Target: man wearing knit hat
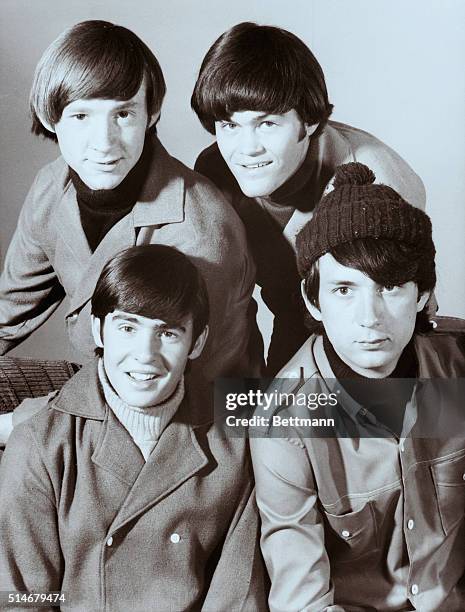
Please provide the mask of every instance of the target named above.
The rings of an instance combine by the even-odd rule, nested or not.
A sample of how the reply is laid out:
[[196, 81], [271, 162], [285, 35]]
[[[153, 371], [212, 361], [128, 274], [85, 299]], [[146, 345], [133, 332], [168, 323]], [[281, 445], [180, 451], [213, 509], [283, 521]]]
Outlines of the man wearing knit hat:
[[[451, 390], [465, 374], [465, 322], [439, 318], [434, 329], [423, 311], [435, 283], [435, 250], [429, 216], [408, 203], [390, 187], [374, 184], [375, 174], [363, 164], [352, 163], [337, 168], [333, 191], [322, 199], [312, 219], [297, 236], [297, 256], [304, 298], [313, 334], [284, 368], [272, 385], [308, 395], [310, 390], [338, 398], [334, 408], [323, 407], [323, 413], [332, 415], [337, 425], [310, 430], [298, 405], [280, 406], [274, 410], [266, 436], [251, 439], [258, 503], [262, 520], [262, 549], [271, 579], [270, 607], [273, 612], [328, 610], [337, 611], [465, 610], [465, 433], [462, 395], [458, 402]], [[283, 415], [295, 417], [280, 432]]]
[[236, 25], [221, 35], [209, 49], [202, 63], [192, 98], [192, 106], [205, 129], [216, 137], [216, 141], [199, 155], [195, 168], [213, 181], [232, 203], [245, 225], [248, 240], [257, 268], [257, 280], [263, 300], [274, 316], [273, 331], [267, 359], [267, 374], [274, 375], [286, 363], [308, 336], [302, 312], [295, 256], [295, 236], [310, 218], [315, 207], [329, 186], [337, 166], [354, 161], [365, 163], [375, 171], [378, 182], [390, 185], [412, 204], [424, 210], [425, 193], [422, 181], [398, 154], [371, 134], [351, 126], [329, 120], [333, 107], [329, 100], [323, 70], [310, 49], [297, 36], [281, 28], [246, 22]]

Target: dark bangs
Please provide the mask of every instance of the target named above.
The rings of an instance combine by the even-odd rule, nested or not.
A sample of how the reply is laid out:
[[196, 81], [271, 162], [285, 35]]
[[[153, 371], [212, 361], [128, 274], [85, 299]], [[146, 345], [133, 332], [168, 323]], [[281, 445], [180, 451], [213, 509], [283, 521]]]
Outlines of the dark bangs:
[[37, 67], [31, 92], [30, 102], [33, 121], [32, 132], [50, 137], [54, 136], [42, 127], [39, 117], [41, 116], [53, 125], [59, 122], [64, 108], [70, 103], [79, 99], [99, 98], [121, 100], [127, 100], [136, 95], [145, 76], [147, 110], [149, 115], [157, 113], [160, 109], [166, 89], [162, 71], [156, 58], [147, 46], [132, 32], [126, 28], [102, 21], [87, 21], [76, 25], [66, 31], [46, 50]]
[[214, 121], [228, 120], [234, 112], [251, 110], [273, 114], [283, 114], [294, 108], [303, 121], [309, 124], [326, 122], [333, 109], [329, 102], [323, 72], [315, 57], [302, 41], [289, 32], [270, 26], [261, 26], [246, 22], [238, 25], [222, 35], [212, 46], [203, 60], [190, 104], [209, 133], [214, 133]]
[[127, 249], [118, 254], [106, 264], [97, 283], [91, 302], [93, 315], [103, 320], [107, 314], [117, 310], [154, 319], [161, 319], [171, 326], [178, 326], [191, 316], [193, 320], [193, 342], [208, 323], [209, 309], [207, 290], [201, 274], [185, 255], [171, 247], [160, 245], [144, 245]]
[[341, 244], [331, 249], [331, 255], [342, 265], [359, 270], [381, 286], [399, 286], [411, 281], [416, 283], [420, 293], [433, 290], [436, 282], [434, 259], [426, 257], [424, 253], [413, 245], [393, 240], [368, 238]]

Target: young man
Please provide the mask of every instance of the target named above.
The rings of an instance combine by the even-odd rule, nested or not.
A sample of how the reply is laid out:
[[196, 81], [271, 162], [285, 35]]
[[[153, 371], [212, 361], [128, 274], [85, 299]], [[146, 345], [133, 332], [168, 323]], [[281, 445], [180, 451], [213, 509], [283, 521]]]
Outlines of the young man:
[[6, 259], [0, 282], [0, 354], [5, 353], [27, 337], [48, 318], [65, 296], [70, 299], [66, 320], [71, 343], [85, 358], [93, 353], [90, 331], [90, 296], [103, 266], [109, 258], [124, 248], [137, 244], [158, 243], [173, 246], [185, 253], [199, 266], [206, 279], [211, 307], [211, 332], [205, 351], [197, 367], [209, 379], [242, 368], [257, 372], [257, 363], [248, 364], [246, 350], [249, 334], [247, 312], [254, 283], [254, 270], [248, 256], [242, 224], [234, 211], [210, 183], [170, 156], [157, 138], [155, 130], [165, 92], [165, 85], [161, 69], [154, 55], [136, 35], [125, 28], [103, 21], [84, 21], [63, 32], [46, 50], [37, 67], [31, 93], [33, 132], [57, 141], [62, 156], [39, 172], [25, 202]]
[[[322, 199], [312, 219], [297, 236], [297, 257], [305, 303], [317, 329], [285, 367], [279, 376], [299, 378], [293, 385], [303, 392], [336, 392], [337, 406], [329, 411], [338, 424], [335, 432], [310, 430], [297, 421], [280, 433], [276, 427], [269, 439], [251, 439], [258, 503], [262, 519], [262, 548], [272, 583], [269, 608], [280, 612], [325, 610], [428, 611], [465, 609], [465, 431], [463, 413], [463, 392], [455, 406], [436, 390], [449, 392], [456, 384], [446, 379], [465, 376], [465, 322], [451, 320], [444, 330], [429, 326], [424, 307], [435, 284], [435, 251], [428, 215], [409, 204], [390, 187], [372, 184], [375, 177], [365, 165], [353, 163], [338, 168], [333, 191]], [[295, 405], [287, 409], [292, 416], [303, 412]]]
[[263, 579], [257, 534], [258, 519], [254, 505], [246, 440], [222, 438], [210, 415], [194, 407], [184, 385], [184, 372], [189, 363], [200, 355], [208, 336], [208, 295], [201, 275], [187, 257], [172, 247], [161, 245], [131, 247], [112, 258], [102, 271], [91, 300], [93, 337], [100, 357], [84, 366], [41, 412], [15, 428], [0, 465], [0, 591], [62, 592], [66, 598], [60, 609], [128, 611], [167, 610], [264, 610]]
[[349, 162], [360, 161], [373, 168], [379, 181], [396, 189], [411, 203], [421, 208], [425, 207], [425, 192], [421, 180], [398, 154], [370, 134], [344, 124], [328, 121], [333, 107], [329, 101], [323, 72], [315, 57], [305, 44], [290, 32], [274, 27], [242, 22], [221, 35], [205, 55], [192, 98], [192, 107], [205, 127], [218, 141], [200, 154], [195, 168], [214, 182], [233, 204], [244, 223], [257, 268], [257, 283], [261, 286], [263, 300], [274, 315], [274, 327], [268, 357], [268, 374], [275, 374], [294, 353], [307, 336], [300, 303], [299, 280], [295, 259], [295, 235], [311, 217], [313, 209], [328, 188], [337, 166]]

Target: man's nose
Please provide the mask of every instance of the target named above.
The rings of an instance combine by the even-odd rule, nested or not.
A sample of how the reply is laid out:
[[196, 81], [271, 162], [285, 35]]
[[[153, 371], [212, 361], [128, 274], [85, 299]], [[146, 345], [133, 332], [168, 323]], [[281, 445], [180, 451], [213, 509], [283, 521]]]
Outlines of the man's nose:
[[382, 315], [382, 297], [376, 292], [369, 292], [361, 297], [357, 307], [358, 311], [357, 315], [359, 324], [364, 327], [376, 327], [380, 322]]
[[98, 118], [92, 127], [91, 140], [91, 145], [93, 149], [102, 152], [108, 152], [113, 145], [117, 128], [114, 124], [111, 118]]
[[148, 332], [147, 333], [139, 335], [137, 349], [136, 353], [139, 360], [142, 361], [147, 362], [151, 361], [159, 355], [161, 347], [161, 339], [159, 334]]
[[243, 128], [241, 135], [241, 140], [240, 144], [241, 152], [244, 155], [253, 156], [262, 153], [264, 149], [259, 136], [255, 128]]

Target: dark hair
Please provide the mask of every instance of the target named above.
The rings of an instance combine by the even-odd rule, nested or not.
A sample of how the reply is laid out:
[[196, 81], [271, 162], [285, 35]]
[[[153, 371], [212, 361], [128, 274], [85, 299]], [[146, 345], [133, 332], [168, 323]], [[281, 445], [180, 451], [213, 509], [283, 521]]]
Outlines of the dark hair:
[[[418, 288], [419, 294], [433, 291], [436, 283], [434, 252], [421, 250], [414, 246], [398, 241], [368, 237], [337, 245], [328, 252], [342, 265], [359, 270], [381, 286], [399, 286], [410, 281], [415, 282]], [[305, 260], [305, 248], [304, 235], [302, 232], [297, 256], [299, 271], [305, 282], [305, 291], [309, 301], [319, 309], [319, 281], [320, 283], [318, 260], [314, 261], [308, 266]], [[421, 332], [432, 328], [425, 307], [417, 316], [415, 330]], [[323, 325], [308, 314], [307, 325], [312, 333], [322, 333]]]
[[214, 121], [228, 120], [234, 112], [249, 110], [281, 114], [295, 108], [302, 121], [310, 125], [320, 124], [314, 135], [321, 133], [334, 107], [329, 102], [323, 71], [310, 49], [295, 35], [280, 28], [245, 22], [235, 26], [221, 35], [210, 48], [202, 63], [191, 100], [191, 105], [205, 129], [214, 135], [215, 131]]
[[64, 108], [70, 103], [79, 99], [97, 98], [127, 100], [135, 96], [145, 77], [147, 110], [150, 117], [159, 112], [166, 90], [163, 74], [159, 64], [151, 50], [132, 32], [126, 28], [105, 21], [92, 20], [79, 23], [64, 31], [45, 51], [36, 68], [30, 95], [30, 107], [32, 118], [32, 132], [57, 141], [55, 134], [46, 129], [39, 118], [44, 118], [49, 124], [54, 125], [59, 122]]
[[116, 310], [147, 317], [160, 319], [173, 326], [179, 325], [191, 315], [193, 322], [193, 344], [208, 323], [209, 313], [208, 294], [204, 280], [199, 270], [183, 253], [170, 246], [150, 244], [132, 247], [120, 252], [105, 265], [97, 282], [91, 301], [91, 313], [100, 319], [102, 326], [106, 315]]

